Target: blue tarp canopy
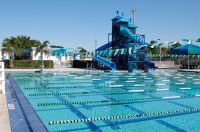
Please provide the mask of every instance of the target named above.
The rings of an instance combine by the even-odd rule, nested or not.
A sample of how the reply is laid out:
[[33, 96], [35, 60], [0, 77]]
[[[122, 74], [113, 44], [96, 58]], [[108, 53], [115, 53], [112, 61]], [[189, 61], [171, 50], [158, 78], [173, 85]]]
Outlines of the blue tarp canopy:
[[176, 48], [173, 48], [170, 50], [171, 54], [175, 54], [188, 55], [200, 55], [200, 47], [192, 44], [185, 44], [187, 45], [180, 46]]
[[56, 49], [51, 52], [51, 55], [56, 56], [65, 56], [66, 53], [66, 49], [62, 48], [58, 48], [60, 49]]
[[111, 20], [120, 20], [122, 17], [118, 15]]
[[137, 26], [131, 23], [127, 25], [129, 26], [127, 27], [132, 28], [137, 28]]
[[122, 18], [120, 19], [115, 22], [124, 23], [129, 23], [128, 20], [124, 19], [126, 18]]

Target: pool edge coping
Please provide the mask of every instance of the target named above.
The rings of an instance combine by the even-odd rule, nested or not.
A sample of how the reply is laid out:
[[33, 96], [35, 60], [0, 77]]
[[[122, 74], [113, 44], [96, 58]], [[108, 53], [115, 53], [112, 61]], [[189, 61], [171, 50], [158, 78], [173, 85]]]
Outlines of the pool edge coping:
[[[6, 74], [6, 78], [9, 82], [10, 80], [11, 87], [13, 88], [15, 96], [16, 96], [16, 100], [19, 105], [21, 111], [27, 124], [27, 128], [28, 127], [29, 131], [37, 131], [39, 130], [41, 132], [47, 132], [48, 130], [45, 125], [42, 121], [39, 116], [36, 112], [33, 107], [28, 100], [21, 89], [20, 88], [19, 86], [10, 73], [8, 73]], [[34, 125], [39, 125], [37, 124], [42, 124], [38, 127]], [[9, 117], [12, 116], [12, 114], [11, 116], [9, 111]], [[22, 106], [26, 106], [26, 107], [24, 107]], [[29, 107], [27, 107], [27, 106], [31, 106]], [[28, 126], [29, 124], [31, 125], [29, 126]], [[12, 131], [12, 128], [11, 129]]]

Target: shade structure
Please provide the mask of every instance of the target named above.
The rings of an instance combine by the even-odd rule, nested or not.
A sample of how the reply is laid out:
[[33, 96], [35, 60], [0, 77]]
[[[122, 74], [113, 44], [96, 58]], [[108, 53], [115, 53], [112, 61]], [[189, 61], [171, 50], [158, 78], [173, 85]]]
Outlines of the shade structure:
[[66, 54], [66, 49], [62, 48], [58, 48], [60, 49], [56, 49], [51, 52], [51, 55], [61, 57], [61, 56], [65, 56]]
[[194, 41], [196, 42], [200, 42], [200, 38], [199, 38]]
[[192, 44], [187, 44], [176, 48], [172, 48], [171, 50], [171, 54], [186, 55], [200, 55], [200, 47]]
[[170, 50], [171, 54], [186, 55], [188, 55], [188, 70], [189, 68], [189, 64], [190, 66], [189, 61], [189, 55], [200, 55], [200, 47], [192, 44], [188, 44], [175, 48], [173, 48]]

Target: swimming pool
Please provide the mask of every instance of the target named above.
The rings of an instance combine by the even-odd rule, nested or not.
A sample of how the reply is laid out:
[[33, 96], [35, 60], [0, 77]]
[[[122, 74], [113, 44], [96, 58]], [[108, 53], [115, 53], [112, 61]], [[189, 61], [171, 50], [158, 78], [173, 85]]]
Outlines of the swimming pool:
[[49, 131], [120, 131], [196, 131], [200, 130], [200, 86], [200, 73], [193, 73], [179, 72], [171, 70], [157, 70], [149, 72], [134, 71], [133, 73], [121, 72], [115, 73], [93, 72], [75, 72], [61, 73], [57, 72], [51, 73], [46, 73], [42, 75], [37, 73], [12, 73], [13, 77], [43, 123]]

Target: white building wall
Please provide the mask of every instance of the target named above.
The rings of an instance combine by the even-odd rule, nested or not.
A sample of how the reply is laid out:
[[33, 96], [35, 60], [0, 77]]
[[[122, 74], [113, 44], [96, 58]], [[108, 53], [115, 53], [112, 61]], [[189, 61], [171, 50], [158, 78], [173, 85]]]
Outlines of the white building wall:
[[9, 53], [7, 52], [2, 52], [2, 49], [0, 52], [0, 59], [3, 60], [1, 59], [8, 60], [10, 59]]
[[[5, 60], [9, 60], [10, 58], [9, 53], [7, 52], [2, 52], [2, 49], [0, 49], [0, 60], [4, 59]], [[33, 50], [31, 54], [32, 58], [31, 56], [32, 60], [41, 60], [41, 53], [38, 53], [35, 57], [35, 49], [37, 48], [33, 47], [32, 50]], [[51, 60], [56, 61], [60, 60], [60, 59], [55, 56], [49, 55], [47, 55], [43, 54], [43, 60]], [[69, 61], [74, 59], [74, 57], [72, 56], [63, 56], [61, 57], [61, 61]]]
[[[41, 53], [37, 53], [39, 54], [35, 55], [35, 50], [33, 50], [32, 53], [32, 60], [41, 60]], [[49, 60], [49, 56], [43, 53], [43, 60]]]
[[0, 49], [0, 60], [4, 59], [1, 57], [3, 57], [2, 54], [2, 49]]
[[[56, 57], [57, 56], [47, 55], [43, 54], [43, 60], [51, 60], [55, 61], [60, 60], [60, 58]], [[41, 53], [38, 53], [35, 57], [35, 49], [33, 46], [32, 51], [33, 49], [32, 54], [32, 60], [41, 60]], [[73, 57], [65, 56], [61, 56], [61, 60], [61, 61], [72, 60], [73, 60]]]

